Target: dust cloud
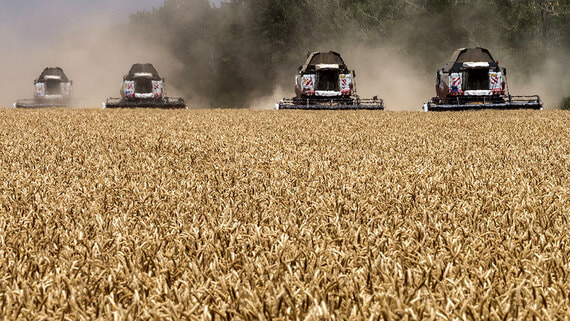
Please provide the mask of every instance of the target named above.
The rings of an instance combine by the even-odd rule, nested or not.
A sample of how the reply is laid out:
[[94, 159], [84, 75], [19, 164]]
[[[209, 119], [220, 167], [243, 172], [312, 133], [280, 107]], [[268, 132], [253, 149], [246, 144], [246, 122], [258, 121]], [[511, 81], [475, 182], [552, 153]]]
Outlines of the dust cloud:
[[345, 60], [349, 67], [354, 69], [356, 73], [356, 83], [359, 96], [363, 98], [370, 98], [374, 96], [384, 99], [385, 109], [393, 111], [420, 111], [423, 104], [429, 100], [435, 93], [434, 85], [435, 71], [431, 74], [427, 73], [421, 63], [408, 56], [396, 46], [387, 46], [383, 48], [357, 48], [352, 51], [348, 50]]
[[[376, 96], [384, 100], [385, 109], [392, 111], [420, 111], [422, 106], [435, 94], [435, 70], [431, 76], [420, 63], [405, 55], [394, 46], [390, 46], [391, 49], [376, 47], [360, 47], [343, 49], [327, 48], [320, 49], [320, 51], [335, 51], [339, 52], [350, 69], [355, 71], [356, 75], [355, 81], [358, 96], [362, 98], [372, 98]], [[272, 109], [283, 98], [290, 98], [295, 95], [294, 86], [294, 78], [297, 69], [290, 66], [281, 66], [280, 75], [289, 70], [290, 74], [280, 78], [289, 79], [288, 83], [281, 82], [276, 85], [271, 95], [258, 98], [252, 101], [251, 107], [255, 109]], [[301, 54], [298, 65], [302, 65], [307, 57]]]
[[263, 96], [255, 99], [250, 103], [250, 108], [258, 110], [264, 110], [275, 109], [276, 105], [284, 98], [292, 98], [295, 94], [294, 88], [294, 84], [293, 80], [295, 75], [294, 74], [290, 77], [291, 79], [291, 84], [290, 88], [286, 88], [282, 86], [276, 86], [271, 95]]
[[[246, 106], [256, 109], [273, 109], [280, 99], [294, 97], [294, 78], [298, 66], [304, 62], [306, 50], [338, 51], [351, 69], [355, 70], [357, 91], [361, 98], [377, 97], [384, 99], [386, 110], [421, 110], [421, 106], [435, 95], [434, 83], [436, 70], [445, 64], [455, 48], [481, 46], [488, 48], [508, 71], [508, 85], [512, 95], [540, 95], [547, 108], [556, 108], [562, 97], [569, 96], [570, 80], [570, 55], [566, 52], [551, 53], [531, 68], [521, 58], [529, 53], [511, 54], [494, 35], [488, 39], [467, 36], [435, 48], [422, 49], [421, 57], [410, 44], [410, 34], [415, 34], [417, 27], [401, 28], [396, 41], [390, 37], [374, 40], [365, 45], [350, 43], [350, 33], [317, 43], [314, 48], [296, 48], [299, 52], [298, 59], [293, 65], [277, 62], [267, 72], [258, 70], [256, 63], [269, 56], [256, 48], [265, 44], [258, 38], [241, 41], [238, 36], [221, 39], [214, 37], [219, 26], [207, 24], [209, 17], [214, 17], [207, 2], [185, 3], [183, 7], [171, 6], [172, 15], [152, 16], [157, 19], [172, 17], [172, 25], [187, 27], [168, 30], [169, 24], [157, 24], [159, 30], [145, 30], [146, 22], [131, 24], [126, 14], [123, 22], [117, 20], [116, 13], [99, 8], [89, 15], [67, 22], [70, 26], [52, 42], [32, 41], [21, 32], [22, 24], [13, 25], [0, 18], [0, 68], [4, 80], [0, 89], [0, 107], [10, 107], [18, 99], [28, 99], [34, 96], [33, 82], [45, 67], [62, 67], [67, 75], [74, 83], [74, 97], [78, 107], [98, 108], [106, 98], [119, 96], [122, 77], [134, 63], [153, 63], [162, 77], [166, 78], [166, 89], [169, 96], [182, 96], [192, 108], [208, 107]], [[73, 16], [73, 12], [58, 12], [59, 16]], [[267, 75], [265, 83], [256, 81]], [[235, 51], [243, 53], [237, 57], [231, 54]], [[423, 29], [438, 29], [437, 25]]]
[[509, 83], [509, 88], [511, 95], [539, 95], [543, 103], [545, 109], [558, 109], [562, 98], [570, 95], [570, 77], [567, 76], [570, 72], [570, 56], [566, 53], [562, 52], [558, 52], [552, 54], [545, 58], [535, 73], [529, 74], [522, 73], [515, 68], [507, 66], [507, 71]]
[[[358, 95], [362, 98], [371, 98], [376, 95], [383, 100], [387, 111], [420, 111], [422, 107], [431, 97], [435, 96], [435, 77], [437, 68], [430, 72], [426, 70], [425, 63], [416, 57], [406, 55], [404, 48], [393, 44], [385, 47], [364, 47], [348, 48], [341, 50], [327, 48], [320, 51], [334, 50], [339, 52], [349, 67], [356, 72], [356, 86]], [[570, 56], [563, 52], [553, 53], [537, 64], [534, 72], [529, 72], [518, 58], [505, 54], [499, 50], [494, 51], [492, 46], [486, 46], [499, 61], [501, 67], [507, 69], [507, 83], [510, 94], [514, 96], [524, 96], [539, 95], [546, 109], [557, 109], [562, 98], [569, 95], [570, 79], [567, 75], [570, 70]], [[283, 66], [282, 70], [291, 70], [289, 86], [277, 84], [272, 94], [254, 100], [251, 104], [252, 108], [259, 109], [272, 109], [281, 98], [290, 98], [294, 96], [294, 87], [293, 78], [295, 74], [294, 69]], [[299, 58], [299, 65], [304, 63], [305, 58], [302, 54]], [[446, 64], [448, 60], [441, 60], [441, 68]], [[475, 46], [473, 45], [459, 45], [458, 48]], [[449, 57], [454, 53], [450, 51]]]
[[136, 41], [137, 37], [130, 38], [128, 33], [119, 34], [103, 27], [93, 26], [86, 36], [79, 34], [73, 35], [54, 49], [52, 55], [60, 58], [68, 66], [64, 69], [70, 78], [74, 80], [74, 96], [77, 100], [79, 105], [89, 107], [99, 107], [107, 97], [118, 97], [123, 75], [128, 72], [133, 63], [152, 63], [162, 77], [166, 79], [166, 88], [168, 95], [174, 95], [178, 92], [168, 81], [168, 76], [181, 67], [174, 58], [170, 57], [169, 53], [158, 46], [154, 46], [146, 41], [142, 42]]
[[[15, 32], [8, 23], [0, 23], [0, 38], [2, 41], [2, 50], [0, 50], [0, 57], [3, 82], [0, 88], [0, 107], [10, 107], [16, 98], [22, 96], [22, 98], [26, 96], [33, 97], [33, 79], [38, 76], [41, 70], [37, 71], [37, 75], [34, 76], [32, 71], [33, 67], [31, 46], [27, 45], [20, 39], [18, 39], [14, 36]], [[28, 82], [22, 83], [22, 79], [27, 79]]]
[[[0, 56], [4, 81], [0, 89], [0, 107], [10, 107], [17, 99], [33, 99], [35, 91], [33, 81], [38, 77], [45, 67], [61, 67], [73, 84], [74, 107], [99, 108], [104, 100], [109, 97], [118, 97], [123, 75], [127, 73], [133, 63], [153, 63], [161, 76], [166, 79], [166, 88], [168, 95], [173, 96], [179, 94], [178, 90], [168, 82], [169, 76], [183, 67], [162, 47], [144, 38], [144, 34], [134, 34], [127, 28], [128, 16], [125, 16], [125, 24], [118, 24], [112, 13], [98, 10], [60, 34], [54, 42], [41, 41], [33, 42], [17, 30], [7, 22], [0, 23], [0, 36], [3, 46]], [[60, 16], [73, 16], [73, 12], [65, 13], [59, 12]]]

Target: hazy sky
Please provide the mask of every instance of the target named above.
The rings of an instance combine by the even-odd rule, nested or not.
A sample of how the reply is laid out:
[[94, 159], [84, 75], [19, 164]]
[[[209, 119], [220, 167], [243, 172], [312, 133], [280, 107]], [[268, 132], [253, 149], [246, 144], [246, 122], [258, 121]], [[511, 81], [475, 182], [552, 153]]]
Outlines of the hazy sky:
[[6, 40], [12, 38], [22, 39], [23, 36], [30, 44], [34, 43], [39, 44], [57, 41], [68, 31], [77, 31], [94, 24], [103, 23], [114, 24], [128, 18], [129, 14], [141, 10], [149, 10], [154, 7], [159, 8], [165, 0], [0, 0], [0, 19], [1, 23], [0, 40]]
[[[74, 80], [74, 95], [82, 101], [97, 101], [91, 106], [97, 106], [106, 97], [112, 97], [118, 94], [121, 77], [134, 62], [152, 62], [167, 77], [180, 67], [168, 51], [164, 51], [162, 47], [148, 47], [140, 48], [130, 42], [127, 47], [113, 31], [116, 25], [129, 20], [130, 13], [162, 7], [164, 0], [0, 0], [0, 68], [3, 78], [0, 88], [0, 107], [9, 107], [17, 99], [33, 97], [33, 81], [46, 66], [61, 66], [70, 78]], [[173, 85], [168, 87], [170, 95], [176, 92]], [[100, 81], [109, 78], [108, 82]]]
[[[24, 37], [28, 39], [30, 43], [42, 44], [57, 41], [68, 31], [76, 31], [102, 23], [115, 24], [128, 19], [129, 14], [142, 10], [150, 10], [162, 6], [165, 0], [0, 0], [0, 29], [0, 41], [4, 42], [12, 38], [20, 39]], [[210, 0], [217, 4], [225, 0]]]
[[62, 12], [76, 14], [80, 16], [85, 13], [108, 12], [113, 12], [118, 16], [154, 7], [159, 7], [163, 4], [164, 0], [0, 0], [0, 13], [7, 17], [22, 18], [37, 16], [58, 12]]

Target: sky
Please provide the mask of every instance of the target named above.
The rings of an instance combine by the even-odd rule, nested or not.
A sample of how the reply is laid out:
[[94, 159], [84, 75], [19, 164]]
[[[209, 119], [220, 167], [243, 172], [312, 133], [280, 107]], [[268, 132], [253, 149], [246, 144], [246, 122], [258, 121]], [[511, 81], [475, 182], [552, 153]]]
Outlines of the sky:
[[19, 39], [23, 37], [31, 44], [52, 43], [61, 39], [66, 32], [80, 30], [97, 22], [118, 23], [128, 18], [129, 14], [142, 10], [150, 10], [154, 7], [159, 8], [165, 0], [0, 0], [0, 18], [2, 30], [0, 34], [0, 40], [15, 38]]

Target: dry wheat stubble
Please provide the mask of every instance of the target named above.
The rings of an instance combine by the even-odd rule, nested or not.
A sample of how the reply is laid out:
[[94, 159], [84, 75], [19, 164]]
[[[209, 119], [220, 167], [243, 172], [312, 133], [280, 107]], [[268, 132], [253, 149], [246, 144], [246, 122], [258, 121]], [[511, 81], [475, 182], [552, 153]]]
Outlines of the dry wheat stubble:
[[500, 112], [423, 114], [415, 113], [363, 112], [177, 111], [4, 110], [0, 120], [0, 314], [6, 319], [229, 319], [306, 320], [333, 319], [490, 319], [569, 318], [569, 224], [567, 216], [570, 209], [570, 113], [561, 112]]

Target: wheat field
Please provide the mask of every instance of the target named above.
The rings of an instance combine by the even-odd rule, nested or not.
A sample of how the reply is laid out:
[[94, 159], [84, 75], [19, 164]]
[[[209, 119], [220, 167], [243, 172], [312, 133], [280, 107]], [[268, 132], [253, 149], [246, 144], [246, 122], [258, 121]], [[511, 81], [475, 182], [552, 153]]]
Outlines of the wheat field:
[[570, 317], [570, 111], [498, 111], [439, 113], [258, 111], [242, 110], [164, 111], [147, 110], [6, 110], [0, 116], [0, 315], [2, 319], [59, 320], [553, 320]]

